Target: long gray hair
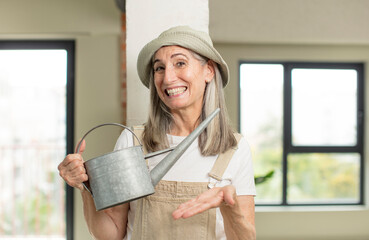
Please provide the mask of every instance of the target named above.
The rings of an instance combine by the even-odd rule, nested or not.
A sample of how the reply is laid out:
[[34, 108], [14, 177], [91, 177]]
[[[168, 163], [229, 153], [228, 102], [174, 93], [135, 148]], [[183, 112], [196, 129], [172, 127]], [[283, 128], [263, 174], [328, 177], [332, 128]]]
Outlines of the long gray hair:
[[[200, 122], [202, 121], [217, 108], [220, 108], [220, 112], [210, 123], [204, 131], [200, 134], [198, 142], [201, 154], [204, 156], [210, 156], [225, 152], [229, 148], [237, 146], [237, 142], [233, 134], [233, 131], [230, 125], [228, 115], [226, 108], [225, 99], [223, 89], [223, 83], [220, 72], [216, 63], [210, 61], [209, 64], [213, 64], [215, 72], [214, 79], [207, 84], [204, 94], [202, 112], [200, 118]], [[170, 110], [162, 101], [159, 97], [155, 88], [153, 78], [153, 71], [150, 75], [149, 89], [150, 87], [150, 104], [149, 117], [143, 133], [143, 140], [144, 146], [148, 152], [151, 152], [167, 148], [169, 147], [168, 139], [166, 134], [170, 132], [170, 128], [173, 120]], [[189, 50], [198, 61], [204, 66], [209, 60], [190, 50]]]

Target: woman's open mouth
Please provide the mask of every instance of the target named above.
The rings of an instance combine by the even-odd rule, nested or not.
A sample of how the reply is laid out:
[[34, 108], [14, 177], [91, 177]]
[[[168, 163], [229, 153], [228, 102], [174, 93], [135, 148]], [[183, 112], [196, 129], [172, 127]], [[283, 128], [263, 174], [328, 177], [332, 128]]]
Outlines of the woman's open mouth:
[[187, 87], [180, 87], [176, 88], [166, 89], [165, 92], [167, 95], [168, 96], [174, 96], [179, 95], [186, 91], [187, 89]]

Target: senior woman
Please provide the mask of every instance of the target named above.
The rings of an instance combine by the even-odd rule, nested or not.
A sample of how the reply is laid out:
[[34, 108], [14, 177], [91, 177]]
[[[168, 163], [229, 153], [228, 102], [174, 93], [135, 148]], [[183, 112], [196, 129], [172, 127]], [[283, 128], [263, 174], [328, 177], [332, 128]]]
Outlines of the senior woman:
[[[134, 127], [134, 131], [141, 136], [145, 151], [150, 152], [177, 145], [189, 134], [211, 113], [218, 107], [221, 111], [155, 187], [155, 194], [135, 201], [97, 212], [92, 197], [82, 186], [82, 181], [88, 181], [81, 154], [69, 154], [59, 166], [60, 174], [69, 185], [81, 189], [85, 219], [92, 235], [97, 239], [250, 239], [255, 239], [254, 208], [255, 189], [250, 149], [246, 141], [241, 135], [234, 133], [228, 121], [223, 90], [229, 80], [228, 66], [214, 47], [208, 34], [185, 26], [178, 26], [164, 32], [145, 46], [139, 54], [137, 65], [139, 76], [143, 84], [150, 89], [150, 108], [148, 120], [142, 127]], [[115, 149], [122, 149], [135, 144], [132, 135], [128, 130], [124, 130], [118, 140]], [[157, 156], [148, 160], [148, 168], [152, 170], [165, 156]], [[81, 153], [85, 146], [84, 142], [81, 148]]]

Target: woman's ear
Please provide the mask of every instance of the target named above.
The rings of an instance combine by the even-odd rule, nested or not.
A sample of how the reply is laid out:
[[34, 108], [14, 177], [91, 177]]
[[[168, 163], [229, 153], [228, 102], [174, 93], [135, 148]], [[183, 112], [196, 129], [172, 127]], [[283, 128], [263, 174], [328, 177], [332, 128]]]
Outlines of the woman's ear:
[[215, 64], [212, 60], [208, 60], [207, 64], [206, 65], [206, 75], [205, 79], [206, 83], [207, 83], [211, 82], [214, 78], [215, 74], [215, 70], [214, 65]]

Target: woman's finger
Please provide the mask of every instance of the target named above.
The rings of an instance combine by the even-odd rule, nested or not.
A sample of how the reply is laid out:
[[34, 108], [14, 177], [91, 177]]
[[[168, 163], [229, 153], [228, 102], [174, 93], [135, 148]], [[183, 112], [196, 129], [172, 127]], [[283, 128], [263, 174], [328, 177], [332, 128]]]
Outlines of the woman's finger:
[[78, 188], [82, 190], [83, 188], [83, 187], [82, 183], [88, 180], [88, 178], [87, 174], [82, 174], [75, 176], [71, 176], [69, 175], [64, 178], [65, 181], [69, 186]]
[[234, 186], [226, 186], [221, 188], [214, 188], [207, 191], [201, 194], [196, 198], [181, 204], [172, 214], [174, 219], [184, 218], [188, 218], [195, 215], [203, 212], [212, 208], [219, 207], [223, 203], [231, 205], [235, 205], [236, 192]]
[[71, 160], [67, 165], [65, 165], [66, 170], [69, 171], [74, 171], [72, 170], [77, 169], [84, 168], [84, 164], [82, 159], [79, 154], [74, 154], [78, 156], [76, 156], [70, 157], [72, 158], [72, 162]]
[[214, 206], [210, 203], [205, 202], [194, 206], [188, 209], [184, 212], [182, 214], [181, 218], [183, 218], [185, 219], [201, 213], [212, 208], [214, 208]]
[[205, 211], [212, 208], [216, 207], [220, 205], [222, 201], [222, 197], [216, 197], [219, 193], [218, 191], [212, 190], [208, 190], [194, 199], [192, 199], [182, 204], [174, 211], [172, 215], [174, 219], [185, 218], [187, 218], [195, 215]]
[[87, 181], [88, 179], [88, 175], [86, 174], [82, 174], [78, 175], [71, 178], [75, 181], [74, 182], [78, 183], [75, 185], [79, 185], [82, 184], [82, 183]]
[[84, 167], [83, 166], [79, 166], [69, 171], [69, 175], [72, 177], [76, 177], [81, 175], [86, 174], [86, 171]]
[[236, 193], [236, 191], [234, 187], [230, 185], [231, 186], [228, 186], [224, 187], [223, 191], [224, 197], [224, 202], [229, 205], [233, 205], [235, 204], [235, 200], [237, 196]]
[[[79, 149], [79, 151], [78, 153], [82, 154], [84, 151], [86, 147], [86, 141], [83, 139]], [[75, 153], [77, 153], [77, 151], [78, 149], [77, 149], [81, 141], [81, 138], [78, 142], [78, 144], [77, 144], [75, 149]]]
[[82, 165], [83, 165], [83, 161], [84, 163], [82, 156], [79, 154], [68, 154], [63, 161], [59, 164], [58, 169], [59, 171], [65, 168], [72, 169], [77, 166]]
[[76, 187], [80, 189], [83, 189], [82, 182], [87, 181], [88, 177], [86, 173], [86, 170], [84, 166], [83, 159], [80, 154], [70, 154], [58, 165], [59, 174], [64, 180], [66, 183], [72, 187]]
[[192, 199], [179, 205], [177, 209], [183, 209], [187, 208], [192, 205], [194, 205], [192, 204], [196, 201], [195, 197], [194, 199]]

